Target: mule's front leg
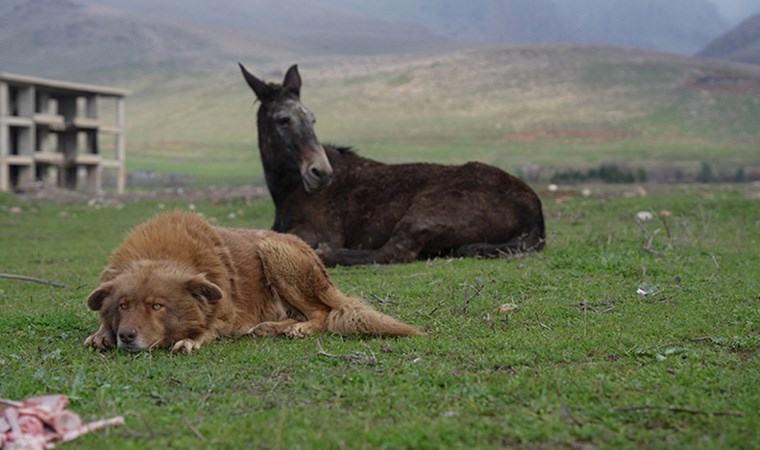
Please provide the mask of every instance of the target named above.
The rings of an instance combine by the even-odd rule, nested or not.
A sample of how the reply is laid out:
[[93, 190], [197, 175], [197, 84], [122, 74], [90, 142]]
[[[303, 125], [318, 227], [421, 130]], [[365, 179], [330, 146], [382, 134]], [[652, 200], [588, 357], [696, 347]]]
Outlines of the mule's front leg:
[[333, 250], [328, 244], [324, 243], [319, 243], [311, 246], [315, 253], [324, 263], [329, 265], [328, 262], [334, 260], [335, 254]]
[[344, 248], [338, 248], [334, 249], [328, 244], [324, 243], [320, 243], [312, 246], [313, 251], [322, 261], [326, 266], [331, 267], [338, 265], [348, 266], [365, 264], [380, 263], [384, 262], [383, 253], [381, 249], [375, 250], [359, 250]]
[[334, 250], [331, 260], [325, 260], [325, 264], [329, 266], [342, 265], [346, 266], [368, 264], [381, 264], [404, 263], [413, 261], [417, 259], [425, 244], [428, 240], [426, 236], [421, 236], [417, 239], [413, 238], [405, 229], [393, 234], [390, 240], [379, 249], [371, 250], [352, 249], [342, 248]]
[[334, 251], [329, 259], [323, 259], [325, 265], [331, 267], [339, 265], [346, 266], [373, 264], [383, 264], [401, 262], [408, 262], [416, 259], [416, 255], [407, 254], [403, 259], [399, 253], [387, 254], [382, 249], [374, 250], [359, 250], [343, 248]]

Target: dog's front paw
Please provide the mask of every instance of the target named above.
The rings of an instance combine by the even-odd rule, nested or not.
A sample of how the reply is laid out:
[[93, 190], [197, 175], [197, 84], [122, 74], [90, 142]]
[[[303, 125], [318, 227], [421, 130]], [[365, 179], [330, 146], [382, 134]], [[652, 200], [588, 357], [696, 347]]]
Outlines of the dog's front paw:
[[300, 339], [310, 335], [314, 334], [313, 324], [310, 322], [299, 322], [290, 326], [284, 330], [284, 334], [288, 337], [294, 339]]
[[271, 324], [267, 323], [261, 323], [254, 327], [249, 330], [247, 334], [256, 337], [270, 337], [275, 336], [278, 334], [276, 329]]
[[190, 339], [182, 339], [174, 344], [173, 349], [172, 347], [172, 352], [178, 352], [188, 354], [194, 351], [199, 349], [201, 345], [201, 342]]
[[96, 333], [88, 337], [84, 342], [84, 347], [91, 347], [98, 350], [106, 350], [114, 348], [114, 341], [110, 333], [106, 331], [101, 327]]

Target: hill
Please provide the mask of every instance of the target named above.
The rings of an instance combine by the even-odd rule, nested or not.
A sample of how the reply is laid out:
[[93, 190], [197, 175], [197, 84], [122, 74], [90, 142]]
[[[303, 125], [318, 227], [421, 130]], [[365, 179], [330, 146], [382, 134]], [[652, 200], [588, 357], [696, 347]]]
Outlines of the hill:
[[691, 54], [728, 28], [710, 0], [670, 0], [666, 2], [654, 2], [650, 0], [486, 0], [415, 0], [294, 0], [271, 2], [264, 0], [228, 0], [223, 8], [217, 7], [215, 1], [205, 0], [152, 2], [148, 0], [89, 0], [94, 2], [167, 19], [179, 17], [200, 24], [217, 23], [244, 29], [251, 29], [292, 42], [300, 41], [306, 51], [372, 54], [414, 50], [431, 44], [430, 38], [446, 39], [466, 43], [549, 43], [568, 42], [619, 45]]
[[652, 2], [648, 0], [576, 0], [571, 3], [558, 0], [423, 0], [412, 2], [401, 0], [286, 0], [275, 2], [264, 0], [228, 0], [222, 7], [212, 0], [130, 0], [0, 0], [0, 70], [93, 82], [122, 78], [125, 73], [150, 67], [163, 70], [172, 65], [186, 69], [219, 69], [225, 61], [243, 59], [266, 62], [278, 59], [356, 55], [421, 54], [485, 44], [570, 42], [628, 46], [692, 54], [727, 28], [708, 0], [672, 0], [668, 2]]
[[[66, 0], [32, 0], [17, 3], [0, 16], [0, 59], [3, 70], [51, 77], [90, 81], [108, 78], [110, 83], [118, 83], [123, 77], [119, 75], [128, 69], [180, 63], [186, 67], [196, 67], [206, 65], [214, 59], [208, 55], [224, 56], [230, 50], [224, 47], [222, 37], [211, 41], [202, 37], [206, 30], [196, 28], [191, 30], [177, 23], [168, 24], [158, 19], [126, 15], [120, 11]], [[250, 53], [257, 54], [257, 49], [253, 48]]]
[[715, 39], [702, 50], [699, 53], [700, 56], [754, 64], [760, 64], [760, 14], [756, 14], [741, 23], [733, 29]]
[[473, 0], [464, 2], [456, 0], [423, 0], [411, 2], [404, 0], [328, 0], [330, 4], [378, 16], [419, 23], [442, 35], [471, 42], [504, 43], [554, 43], [565, 42], [619, 45], [689, 54], [696, 51], [727, 28], [714, 5], [709, 0], [673, 0], [656, 2], [647, 0]]
[[[362, 154], [388, 162], [423, 160], [456, 163], [480, 159], [519, 173], [537, 165], [541, 178], [560, 168], [589, 168], [608, 162], [643, 168], [662, 181], [693, 178], [704, 162], [711, 164], [714, 171], [731, 177], [741, 166], [749, 173], [760, 172], [757, 149], [760, 114], [760, 68], [627, 48], [569, 45], [499, 47], [448, 52], [429, 56], [387, 56], [293, 60], [285, 63], [261, 64], [244, 59], [250, 70], [272, 81], [279, 81], [289, 64], [298, 62], [304, 83], [302, 99], [318, 118], [316, 130], [322, 141], [355, 146]], [[234, 180], [253, 180], [262, 174], [256, 148], [254, 99], [233, 62], [218, 74], [185, 76], [157, 75], [129, 85], [134, 94], [128, 103], [131, 168], [150, 167]], [[721, 77], [730, 77], [731, 84], [713, 82]]]
[[[356, 146], [363, 154], [390, 162], [418, 160], [454, 163], [475, 159], [545, 179], [558, 170], [592, 168], [607, 162], [668, 172], [657, 179], [674, 180], [691, 178], [706, 163], [725, 178], [739, 169], [760, 172], [756, 155], [760, 117], [760, 74], [752, 67], [624, 47], [560, 44], [503, 46], [494, 44], [464, 49], [451, 30], [448, 40], [426, 25], [415, 22], [417, 3], [406, 3], [407, 21], [389, 17], [379, 20], [372, 9], [379, 3], [342, 0], [284, 0], [280, 2], [231, 0], [222, 8], [210, 9], [208, 0], [173, 2], [98, 0], [0, 0], [0, 70], [118, 86], [133, 91], [128, 100], [128, 168], [192, 175], [205, 183], [242, 183], [262, 176], [256, 148], [253, 96], [242, 81], [235, 62], [241, 61], [266, 80], [279, 81], [288, 65], [299, 62], [304, 80], [303, 99], [319, 118], [317, 131], [323, 141]], [[449, 5], [451, 14], [467, 23], [479, 23], [480, 12], [467, 10], [463, 4], [438, 0], [435, 5]], [[549, 27], [552, 16], [539, 14], [554, 1], [529, 2]], [[302, 13], [291, 14], [296, 5]]]
[[[367, 54], [405, 52], [428, 52], [453, 46], [445, 38], [433, 35], [418, 25], [371, 19], [353, 13], [320, 8], [317, 3], [302, 5], [294, 0], [277, 3], [281, 7], [299, 8], [301, 14], [293, 15], [271, 7], [269, 2], [229, 1], [221, 9], [216, 2], [190, 1], [181, 3], [142, 1], [120, 2], [73, 0], [0, 0], [0, 68], [4, 71], [90, 82], [116, 82], [141, 76], [140, 72], [173, 70], [192, 71], [218, 71], [223, 64], [242, 59], [264, 62], [294, 58], [298, 55]], [[266, 15], [257, 13], [266, 4]]]

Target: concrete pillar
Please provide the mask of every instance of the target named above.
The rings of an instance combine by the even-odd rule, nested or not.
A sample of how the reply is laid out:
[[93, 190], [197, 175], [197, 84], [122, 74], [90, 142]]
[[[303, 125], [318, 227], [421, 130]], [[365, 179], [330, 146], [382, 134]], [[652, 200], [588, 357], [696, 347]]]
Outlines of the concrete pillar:
[[9, 153], [9, 133], [8, 126], [5, 119], [9, 114], [9, 97], [8, 84], [4, 82], [0, 81], [0, 191], [5, 192], [10, 190], [10, 179], [9, 167], [6, 158]]
[[125, 153], [125, 133], [126, 129], [125, 110], [125, 102], [123, 98], [120, 97], [116, 99], [116, 125], [118, 129], [116, 136], [116, 157], [118, 162], [117, 177], [117, 191], [120, 195], [124, 192], [126, 184]]

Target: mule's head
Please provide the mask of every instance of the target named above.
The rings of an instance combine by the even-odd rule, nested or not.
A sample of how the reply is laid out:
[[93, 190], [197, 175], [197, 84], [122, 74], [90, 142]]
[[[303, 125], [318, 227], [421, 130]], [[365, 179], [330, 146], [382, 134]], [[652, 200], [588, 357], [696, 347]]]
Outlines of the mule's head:
[[[261, 103], [258, 114], [259, 145], [266, 170], [280, 172], [281, 174], [298, 173], [305, 189], [309, 193], [317, 192], [327, 187], [332, 180], [333, 171], [325, 152], [312, 127], [315, 122], [314, 116], [300, 101], [301, 79], [295, 64], [287, 72], [281, 85], [265, 82], [255, 77], [240, 63], [244, 78]], [[268, 181], [271, 175], [267, 173]]]

